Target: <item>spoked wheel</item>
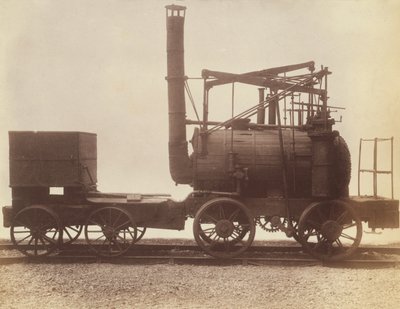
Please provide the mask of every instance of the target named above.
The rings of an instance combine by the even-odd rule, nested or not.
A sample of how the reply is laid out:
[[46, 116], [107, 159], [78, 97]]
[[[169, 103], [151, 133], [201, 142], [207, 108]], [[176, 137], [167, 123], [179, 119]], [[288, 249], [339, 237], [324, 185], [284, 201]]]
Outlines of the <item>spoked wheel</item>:
[[135, 242], [136, 242], [140, 241], [143, 237], [146, 231], [146, 227], [137, 227], [137, 237]]
[[97, 255], [108, 257], [119, 256], [125, 253], [137, 239], [137, 227], [130, 213], [126, 210], [122, 208], [110, 206], [111, 207], [104, 207], [93, 211], [88, 218], [85, 227], [85, 237], [88, 244]]
[[219, 258], [232, 258], [241, 254], [252, 244], [255, 234], [255, 226], [254, 219], [247, 207], [238, 201], [228, 198], [216, 198], [203, 205], [196, 214], [193, 225], [193, 229], [194, 237], [199, 246], [207, 253], [212, 256]]
[[65, 245], [71, 244], [72, 243], [79, 238], [83, 229], [83, 225], [65, 225], [67, 226], [63, 226], [62, 233], [62, 243]]
[[10, 231], [11, 240], [19, 251], [28, 256], [33, 256], [35, 257], [48, 255], [58, 247], [60, 239], [60, 221], [57, 214], [49, 207], [37, 205], [38, 206], [30, 206], [19, 211], [15, 216], [12, 223]]
[[300, 218], [298, 229], [298, 235], [305, 249], [313, 256], [319, 259], [327, 261], [338, 261], [347, 258], [353, 254], [359, 245], [362, 237], [362, 225], [360, 220], [354, 210], [348, 205], [341, 201], [326, 201], [312, 204], [304, 211]]

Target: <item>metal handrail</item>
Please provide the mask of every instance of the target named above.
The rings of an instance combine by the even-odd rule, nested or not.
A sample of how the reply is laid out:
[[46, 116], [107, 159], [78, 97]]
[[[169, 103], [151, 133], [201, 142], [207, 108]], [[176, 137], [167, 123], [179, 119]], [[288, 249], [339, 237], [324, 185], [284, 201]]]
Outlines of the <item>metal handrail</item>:
[[[360, 196], [360, 177], [362, 172], [368, 172], [373, 174], [373, 192], [375, 199], [377, 196], [377, 174], [391, 174], [391, 197], [393, 200], [394, 196], [393, 173], [393, 142], [394, 138], [392, 137], [390, 138], [381, 138], [365, 139], [361, 138], [359, 145], [359, 150], [358, 173], [358, 196]], [[383, 142], [386, 141], [391, 141], [391, 166], [390, 170], [378, 170], [377, 165], [377, 154], [378, 142]], [[361, 169], [361, 165], [362, 143], [364, 142], [374, 142], [374, 146], [373, 167], [372, 169]]]

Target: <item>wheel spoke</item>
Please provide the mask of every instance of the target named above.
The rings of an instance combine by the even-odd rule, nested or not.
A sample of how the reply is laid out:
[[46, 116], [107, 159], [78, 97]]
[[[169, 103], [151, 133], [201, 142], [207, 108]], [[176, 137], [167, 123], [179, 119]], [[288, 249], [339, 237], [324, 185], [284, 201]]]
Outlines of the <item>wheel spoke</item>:
[[315, 236], [318, 238], [319, 234], [317, 230], [309, 230], [305, 231], [306, 233], [305, 235], [304, 233], [304, 237], [307, 241], [310, 237]]
[[46, 243], [43, 237], [43, 235], [39, 235], [38, 238], [40, 242], [43, 246], [46, 246]]
[[208, 229], [202, 230], [202, 233], [208, 237], [212, 237], [210, 236], [212, 235], [216, 232], [215, 228], [210, 228]]
[[230, 246], [231, 242], [227, 239], [229, 238], [223, 238], [223, 242], [226, 250], [228, 251], [230, 250]]
[[47, 237], [49, 236], [43, 235], [42, 234], [42, 239], [43, 239], [47, 240], [50, 244], [55, 245], [56, 245], [56, 241], [54, 239]]
[[108, 244], [109, 254], [110, 256], [112, 252], [112, 240], [109, 240]]
[[123, 238], [121, 235], [117, 234], [116, 237], [117, 238], [121, 239], [123, 243], [126, 243], [127, 239], [126, 240], [126, 235], [125, 230], [123, 234], [124, 236]]
[[317, 229], [320, 229], [321, 228], [321, 224], [313, 220], [309, 219], [307, 221], [308, 225], [313, 227]]
[[[98, 216], [102, 222], [103, 224], [96, 223], [97, 225], [102, 226], [107, 226], [107, 223], [103, 217], [104, 216], [99, 215]], [[93, 221], [94, 223], [94, 218], [92, 219]]]
[[221, 206], [220, 204], [219, 209], [220, 219], [226, 219], [225, 212], [225, 210], [222, 204]]
[[133, 235], [132, 232], [129, 228], [127, 230], [131, 237], [131, 238], [135, 240], [136, 238], [136, 236], [133, 230]]
[[337, 244], [339, 248], [343, 248], [344, 247], [342, 243], [338, 237], [335, 241]]
[[122, 214], [122, 211], [121, 213], [120, 211], [117, 217], [114, 221], [114, 222], [112, 226], [115, 226], [120, 218], [121, 218]]
[[334, 217], [334, 211], [335, 205], [331, 205], [329, 211], [329, 215], [328, 219], [331, 219], [331, 221]]
[[327, 251], [328, 256], [332, 256], [333, 252], [333, 247], [331, 242], [326, 242], [327, 246], [328, 246]]
[[102, 235], [95, 239], [94, 242], [98, 241], [99, 240], [104, 237], [106, 236], [103, 234]]
[[38, 239], [39, 238], [35, 237], [34, 248], [34, 255], [37, 256], [38, 254], [38, 250], [37, 252], [38, 247], [37, 249], [38, 243]]
[[215, 228], [209, 235], [207, 235], [210, 239], [212, 236], [216, 234]]
[[69, 225], [64, 228], [68, 229], [69, 228], [70, 229], [77, 233], [81, 232], [80, 231], [80, 228], [79, 227], [75, 228], [73, 226]]
[[314, 245], [314, 249], [316, 250], [320, 248], [324, 245], [324, 242], [321, 240], [319, 241]]
[[53, 234], [52, 238], [54, 241], [56, 236], [57, 236], [58, 231], [59, 230], [55, 229]]
[[233, 236], [234, 234], [235, 238], [236, 238], [240, 236], [240, 232], [238, 232], [235, 228], [232, 233]]
[[316, 211], [322, 223], [323, 222], [327, 219], [326, 218], [325, 213], [324, 215], [319, 207], [318, 209], [317, 207]]
[[32, 238], [29, 240], [28, 245], [29, 247], [31, 245], [33, 240], [34, 240], [34, 236], [32, 234]]
[[100, 227], [105, 226], [103, 223], [103, 225], [92, 219], [91, 220], [90, 218], [89, 223], [91, 223], [95, 225], [100, 226]]
[[216, 224], [218, 221], [218, 220], [214, 218], [214, 217], [208, 214], [204, 214], [204, 217], [207, 218], [212, 221], [212, 222]]
[[342, 232], [340, 236], [341, 237], [354, 241], [357, 239], [353, 237], [346, 234]]
[[345, 210], [338, 218], [336, 221], [340, 224], [343, 224], [345, 219], [348, 214], [348, 210]]
[[115, 226], [115, 230], [119, 230], [120, 229], [126, 225], [128, 225], [128, 227], [131, 222], [132, 221], [128, 220], [127, 221], [123, 223], [116, 227]]
[[345, 225], [343, 225], [343, 230], [348, 229], [352, 227], [357, 226], [357, 223], [355, 222]]
[[63, 231], [65, 231], [65, 232], [71, 241], [73, 238], [69, 232], [68, 231], [67, 227], [64, 227]]
[[28, 235], [22, 239], [18, 241], [17, 240], [17, 244], [18, 244], [25, 240], [29, 237], [33, 235], [29, 232], [29, 235]]
[[239, 208], [236, 210], [230, 215], [229, 220], [229, 221], [233, 222], [237, 217], [240, 212], [240, 208]]
[[113, 242], [117, 247], [119, 250], [119, 251], [123, 251], [123, 250], [119, 242], [115, 240]]

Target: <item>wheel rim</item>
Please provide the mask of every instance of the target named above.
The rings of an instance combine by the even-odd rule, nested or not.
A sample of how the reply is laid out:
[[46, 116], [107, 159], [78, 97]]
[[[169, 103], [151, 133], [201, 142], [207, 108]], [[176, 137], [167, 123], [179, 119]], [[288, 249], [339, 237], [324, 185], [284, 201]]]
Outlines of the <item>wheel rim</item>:
[[58, 215], [51, 209], [44, 206], [30, 206], [19, 211], [14, 218], [10, 231], [11, 240], [20, 252], [26, 255], [35, 257], [48, 255], [56, 249], [59, 244], [60, 238], [60, 225]]
[[67, 245], [72, 243], [79, 238], [83, 229], [83, 225], [67, 225], [63, 227], [62, 232], [62, 241], [64, 245]]
[[360, 220], [354, 210], [350, 206], [343, 202], [339, 201], [331, 201], [327, 202], [316, 203], [309, 206], [302, 215], [299, 222], [298, 235], [305, 249], [313, 256], [319, 259], [329, 261], [336, 261], [345, 259], [352, 255], [358, 247], [361, 241], [362, 233], [362, 225]]
[[123, 255], [137, 239], [137, 227], [130, 213], [124, 209], [116, 207], [103, 207], [92, 212], [89, 216], [85, 225], [85, 237], [88, 244], [97, 255], [108, 257]]
[[255, 226], [253, 217], [247, 208], [241, 203], [235, 200], [227, 198], [219, 198], [208, 202], [201, 207], [196, 215], [193, 225], [194, 238], [200, 247], [207, 253], [212, 256], [219, 258], [231, 258], [239, 255], [245, 251], [251, 244], [254, 239], [255, 233]]

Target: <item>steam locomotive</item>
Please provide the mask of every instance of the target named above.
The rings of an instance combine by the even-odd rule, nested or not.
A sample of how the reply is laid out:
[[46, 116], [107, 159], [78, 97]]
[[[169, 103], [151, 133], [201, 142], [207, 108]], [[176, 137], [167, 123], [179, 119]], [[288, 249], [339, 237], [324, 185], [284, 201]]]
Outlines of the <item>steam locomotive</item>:
[[[340, 260], [350, 257], [361, 242], [363, 220], [372, 228], [399, 228], [399, 201], [394, 199], [375, 196], [348, 196], [351, 167], [350, 152], [343, 138], [332, 128], [335, 122], [331, 115], [332, 107], [328, 105], [327, 85], [328, 67], [317, 71], [313, 61], [240, 74], [203, 70], [201, 75], [204, 82], [202, 119], [190, 120], [186, 118], [186, 95], [192, 101], [190, 89], [184, 67], [184, 36], [185, 6], [170, 5], [166, 8], [167, 30], [167, 66], [169, 133], [169, 161], [171, 176], [176, 184], [190, 185], [194, 190], [184, 201], [175, 201], [166, 195], [115, 193], [104, 193], [97, 190], [97, 154], [95, 134], [79, 132], [9, 132], [10, 156], [10, 185], [12, 192], [12, 205], [3, 207], [4, 226], [10, 228], [11, 240], [20, 251], [29, 256], [43, 256], [73, 242], [83, 233], [87, 243], [97, 255], [110, 257], [121, 255], [142, 238], [148, 228], [183, 230], [187, 218], [194, 218], [193, 233], [197, 244], [208, 254], [217, 258], [233, 258], [244, 252], [253, 242], [257, 225], [269, 232], [281, 230], [289, 237], [293, 237], [314, 257], [324, 260]], [[257, 87], [259, 100], [256, 104], [225, 121], [209, 121], [209, 92], [216, 86], [231, 84], [232, 107], [234, 103], [235, 86], [239, 83]], [[189, 155], [186, 131], [192, 125], [196, 126], [191, 141], [193, 152]], [[49, 190], [53, 187], [63, 187], [63, 195], [53, 195]]]

